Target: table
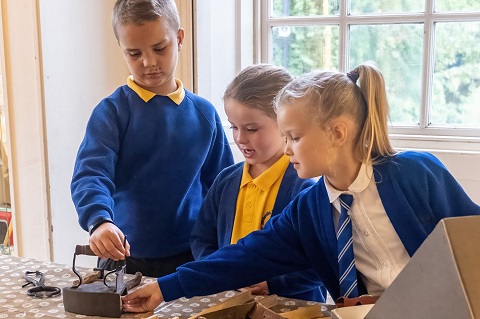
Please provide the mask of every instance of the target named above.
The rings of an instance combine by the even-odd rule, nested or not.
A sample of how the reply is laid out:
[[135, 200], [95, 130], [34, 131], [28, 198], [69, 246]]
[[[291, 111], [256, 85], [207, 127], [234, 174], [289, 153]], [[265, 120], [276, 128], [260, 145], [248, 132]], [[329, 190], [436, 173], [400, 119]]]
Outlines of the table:
[[[6, 255], [0, 255], [0, 318], [73, 318], [94, 318], [98, 319], [107, 317], [88, 316], [70, 313], [64, 310], [62, 296], [40, 299], [26, 295], [28, 287], [22, 288], [22, 285], [26, 283], [24, 276], [25, 271], [42, 271], [45, 276], [45, 286], [55, 286], [61, 288], [71, 286], [76, 277], [72, 271], [71, 266], [25, 258]], [[154, 311], [159, 318], [170, 318], [177, 317], [181, 319], [185, 319], [238, 293], [237, 291], [228, 291], [208, 296], [189, 298], [181, 298], [174, 301], [163, 303]], [[303, 306], [316, 304], [317, 303], [279, 297], [279, 304], [272, 309], [278, 312], [283, 312], [293, 310]], [[136, 314], [126, 313], [120, 318], [145, 318], [153, 314]], [[156, 278], [142, 277], [142, 284], [154, 281]], [[77, 269], [83, 276], [89, 269], [78, 267]], [[321, 310], [327, 311], [327, 307]], [[257, 299], [262, 297], [257, 295]]]
[[[70, 313], [65, 311], [63, 307], [63, 300], [61, 295], [56, 297], [40, 299], [29, 296], [25, 293], [30, 286], [23, 288], [22, 287], [26, 282], [24, 278], [25, 271], [40, 271], [44, 273], [45, 277], [45, 285], [50, 286], [55, 286], [61, 288], [71, 286], [76, 277], [72, 271], [70, 265], [63, 265], [56, 263], [39, 261], [32, 259], [18, 257], [7, 255], [0, 255], [0, 318], [90, 318], [95, 318], [99, 319], [104, 317], [88, 316]], [[145, 318], [146, 314], [124, 314], [121, 318]], [[76, 268], [83, 276], [88, 270], [87, 268]], [[149, 282], [155, 280], [154, 278], [148, 278], [144, 277], [143, 282]]]
[[[227, 291], [207, 296], [189, 298], [181, 298], [174, 301], [162, 304], [155, 310], [155, 314], [160, 318], [172, 318], [177, 317], [180, 319], [186, 319], [195, 314], [205, 309], [213, 306], [239, 293], [238, 291]], [[300, 300], [281, 297], [278, 297], [278, 304], [270, 309], [278, 313], [291, 311], [305, 306], [318, 304], [317, 302]], [[336, 307], [333, 305], [322, 305], [322, 312], [327, 312]], [[264, 298], [263, 296], [256, 296], [254, 300], [258, 300]]]

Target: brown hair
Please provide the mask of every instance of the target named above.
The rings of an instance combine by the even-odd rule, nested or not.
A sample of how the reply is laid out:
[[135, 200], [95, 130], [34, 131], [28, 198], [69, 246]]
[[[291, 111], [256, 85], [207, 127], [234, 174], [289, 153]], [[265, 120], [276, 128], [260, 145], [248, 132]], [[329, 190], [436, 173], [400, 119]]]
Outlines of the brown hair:
[[266, 64], [259, 64], [250, 66], [241, 71], [228, 86], [223, 96], [223, 100], [232, 99], [247, 106], [259, 109], [263, 111], [271, 118], [276, 119], [276, 114], [274, 110], [273, 103], [275, 97], [278, 92], [294, 78], [285, 68]]
[[[275, 101], [276, 108], [295, 103], [306, 108], [312, 114], [314, 121], [326, 131], [331, 120], [345, 114], [353, 119], [357, 125], [356, 145], [354, 156], [360, 161], [366, 163], [373, 163], [381, 157], [396, 154], [391, 144], [388, 135], [387, 121], [389, 108], [387, 100], [384, 79], [380, 70], [368, 62], [360, 65], [347, 75], [336, 72], [323, 72], [317, 71], [306, 74], [294, 80], [280, 91]], [[358, 77], [360, 85], [355, 84]]]
[[112, 24], [115, 35], [118, 40], [117, 29], [119, 25], [132, 24], [141, 25], [146, 22], [157, 21], [160, 17], [164, 18], [167, 25], [169, 27], [174, 31], [178, 31], [180, 28], [180, 20], [176, 5], [174, 0], [117, 0], [114, 6], [112, 16]]

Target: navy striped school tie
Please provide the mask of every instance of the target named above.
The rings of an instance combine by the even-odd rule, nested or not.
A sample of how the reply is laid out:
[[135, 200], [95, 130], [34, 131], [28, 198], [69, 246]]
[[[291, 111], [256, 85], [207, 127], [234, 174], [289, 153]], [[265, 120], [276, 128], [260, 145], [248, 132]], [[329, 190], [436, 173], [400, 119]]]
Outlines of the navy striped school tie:
[[339, 223], [338, 222], [337, 238], [338, 254], [340, 294], [343, 297], [353, 298], [354, 297], [358, 297], [357, 278], [357, 271], [355, 265], [352, 234], [352, 224], [351, 219], [347, 212], [350, 208], [351, 204], [353, 200], [353, 196], [348, 194], [342, 194], [340, 197], [341, 209]]

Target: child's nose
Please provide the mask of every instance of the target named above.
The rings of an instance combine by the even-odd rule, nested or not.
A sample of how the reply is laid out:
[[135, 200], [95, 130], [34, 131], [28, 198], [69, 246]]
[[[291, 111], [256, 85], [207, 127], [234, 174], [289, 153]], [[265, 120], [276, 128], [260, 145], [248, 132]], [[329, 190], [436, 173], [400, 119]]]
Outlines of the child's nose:
[[143, 66], [146, 67], [151, 67], [156, 65], [156, 61], [154, 57], [147, 55], [142, 59]]
[[292, 152], [288, 142], [287, 140], [285, 146], [284, 150], [284, 154], [290, 156], [294, 153]]
[[247, 143], [248, 139], [246, 138], [246, 134], [240, 129], [239, 129], [236, 134], [235, 138], [238, 144], [243, 144]]

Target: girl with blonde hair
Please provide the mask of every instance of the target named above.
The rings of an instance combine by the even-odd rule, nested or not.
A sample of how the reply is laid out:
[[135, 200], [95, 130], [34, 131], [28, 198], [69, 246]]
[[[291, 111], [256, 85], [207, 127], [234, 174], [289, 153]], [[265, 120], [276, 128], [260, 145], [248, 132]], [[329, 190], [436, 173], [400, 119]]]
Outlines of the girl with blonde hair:
[[144, 311], [143, 306], [152, 309], [164, 300], [171, 300], [183, 296], [203, 295], [243, 286], [282, 274], [313, 268], [334, 299], [341, 297], [355, 297], [365, 293], [380, 295], [392, 282], [441, 219], [449, 216], [480, 215], [480, 207], [472, 201], [442, 163], [433, 155], [423, 152], [395, 152], [388, 139], [387, 124], [388, 107], [383, 76], [377, 68], [363, 63], [347, 75], [336, 72], [312, 72], [290, 82], [278, 95], [276, 101], [277, 119], [280, 129], [287, 139], [285, 151], [301, 178], [322, 176], [316, 184], [298, 195], [278, 216], [273, 218], [263, 230], [248, 235], [237, 244], [224, 247], [203, 260], [189, 263], [177, 268], [177, 272], [145, 286], [123, 298], [126, 311]]

